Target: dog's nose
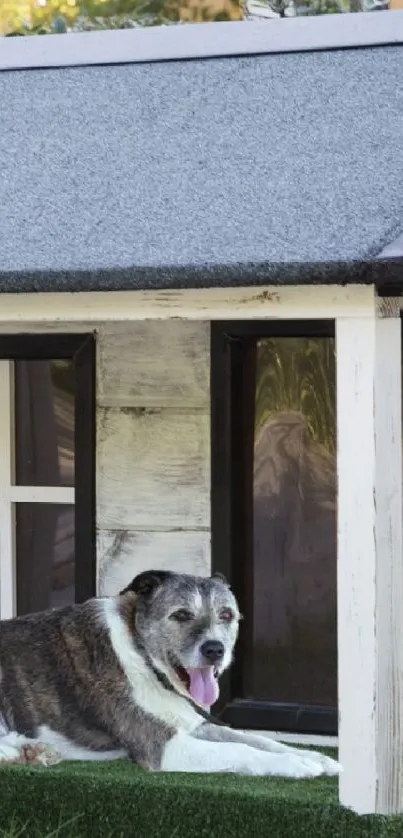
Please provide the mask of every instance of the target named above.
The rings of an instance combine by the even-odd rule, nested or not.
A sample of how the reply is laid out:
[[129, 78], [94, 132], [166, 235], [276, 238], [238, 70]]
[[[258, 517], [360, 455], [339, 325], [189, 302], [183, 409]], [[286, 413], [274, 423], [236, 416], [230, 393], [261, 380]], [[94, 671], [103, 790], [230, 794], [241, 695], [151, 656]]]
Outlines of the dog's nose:
[[203, 643], [201, 647], [201, 652], [203, 656], [207, 659], [209, 663], [213, 664], [222, 659], [224, 652], [224, 646], [222, 642], [214, 640], [210, 640]]

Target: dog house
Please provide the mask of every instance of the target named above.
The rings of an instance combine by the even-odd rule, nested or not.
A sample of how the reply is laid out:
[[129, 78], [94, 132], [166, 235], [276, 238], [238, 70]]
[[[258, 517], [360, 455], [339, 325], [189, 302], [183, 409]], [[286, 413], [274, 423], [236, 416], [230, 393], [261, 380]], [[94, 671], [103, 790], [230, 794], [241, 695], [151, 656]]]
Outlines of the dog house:
[[339, 800], [359, 813], [403, 812], [403, 651], [401, 302], [403, 298], [403, 72], [403, 11], [282, 21], [213, 24], [3, 40], [0, 49], [0, 381], [0, 605], [2, 618], [118, 590], [138, 572], [155, 566], [204, 575], [219, 569], [231, 580], [245, 616], [236, 661], [222, 691], [221, 714], [237, 726], [273, 731], [295, 739], [338, 737], [342, 773]]

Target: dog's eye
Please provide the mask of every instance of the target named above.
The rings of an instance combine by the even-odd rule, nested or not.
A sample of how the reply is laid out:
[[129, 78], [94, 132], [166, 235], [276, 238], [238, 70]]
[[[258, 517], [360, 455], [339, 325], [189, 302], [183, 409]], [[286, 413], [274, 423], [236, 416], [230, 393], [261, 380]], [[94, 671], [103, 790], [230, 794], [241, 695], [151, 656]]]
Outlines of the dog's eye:
[[233, 612], [229, 609], [223, 609], [220, 613], [219, 618], [224, 622], [231, 622], [233, 619]]
[[193, 614], [185, 609], [180, 609], [172, 614], [171, 615], [171, 619], [172, 619], [178, 622], [186, 622], [192, 620], [193, 616]]

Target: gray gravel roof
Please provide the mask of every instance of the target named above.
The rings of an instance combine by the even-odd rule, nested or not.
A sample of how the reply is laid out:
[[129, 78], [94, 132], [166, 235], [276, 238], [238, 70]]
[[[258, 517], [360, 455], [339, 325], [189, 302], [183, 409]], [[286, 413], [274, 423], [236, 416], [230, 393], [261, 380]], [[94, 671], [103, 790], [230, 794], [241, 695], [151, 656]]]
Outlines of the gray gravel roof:
[[377, 254], [403, 232], [403, 84], [403, 45], [370, 48], [169, 62], [0, 72], [0, 291], [119, 289], [274, 283], [373, 281], [383, 284], [402, 280], [401, 261], [394, 255], [377, 262]]

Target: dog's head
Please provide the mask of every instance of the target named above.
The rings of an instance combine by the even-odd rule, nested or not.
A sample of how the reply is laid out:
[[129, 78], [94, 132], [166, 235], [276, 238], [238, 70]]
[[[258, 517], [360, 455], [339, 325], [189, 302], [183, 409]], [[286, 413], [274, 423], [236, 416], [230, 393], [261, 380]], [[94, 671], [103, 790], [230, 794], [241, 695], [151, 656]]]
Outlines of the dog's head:
[[209, 708], [219, 698], [218, 678], [231, 663], [238, 630], [240, 616], [237, 602], [226, 580], [219, 574], [207, 578], [164, 571], [147, 571], [138, 575], [120, 594], [132, 591], [136, 594], [135, 622], [136, 630], [147, 654], [155, 667], [167, 677], [174, 688], [205, 708]]

